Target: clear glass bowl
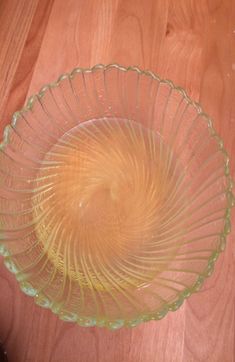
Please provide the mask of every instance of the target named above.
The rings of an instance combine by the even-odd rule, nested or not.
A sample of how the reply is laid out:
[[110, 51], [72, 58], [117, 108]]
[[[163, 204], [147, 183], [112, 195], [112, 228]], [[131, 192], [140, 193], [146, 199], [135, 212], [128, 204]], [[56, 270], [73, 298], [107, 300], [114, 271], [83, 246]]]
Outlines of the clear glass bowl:
[[230, 230], [230, 210], [234, 203], [228, 156], [219, 137], [213, 128], [211, 119], [204, 113], [199, 105], [192, 101], [182, 89], [148, 71], [141, 71], [137, 68], [126, 68], [116, 65], [98, 65], [90, 69], [75, 68], [70, 74], [62, 75], [56, 83], [47, 85], [36, 95], [30, 98], [25, 108], [14, 114], [12, 123], [6, 127], [0, 153], [1, 190], [0, 199], [0, 221], [1, 225], [0, 252], [4, 257], [5, 266], [15, 275], [23, 292], [33, 297], [38, 305], [49, 308], [63, 320], [76, 322], [83, 326], [104, 326], [114, 329], [124, 326], [134, 326], [144, 321], [163, 318], [168, 311], [178, 309], [185, 299], [200, 288], [205, 278], [210, 275], [220, 252], [224, 249], [227, 235]]

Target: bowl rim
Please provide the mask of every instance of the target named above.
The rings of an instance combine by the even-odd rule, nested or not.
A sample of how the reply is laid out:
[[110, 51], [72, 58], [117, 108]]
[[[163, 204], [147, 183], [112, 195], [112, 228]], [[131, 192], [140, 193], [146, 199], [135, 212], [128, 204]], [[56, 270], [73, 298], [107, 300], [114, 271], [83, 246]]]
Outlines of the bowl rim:
[[75, 322], [82, 326], [92, 326], [105, 327], [114, 330], [124, 326], [129, 327], [133, 327], [142, 322], [153, 320], [160, 320], [170, 311], [176, 311], [190, 295], [199, 291], [205, 281], [213, 272], [215, 263], [221, 252], [225, 249], [227, 236], [231, 229], [231, 209], [235, 204], [235, 199], [232, 191], [233, 187], [233, 182], [229, 167], [230, 161], [228, 154], [224, 147], [222, 139], [214, 129], [213, 122], [209, 115], [205, 112], [199, 103], [192, 100], [183, 88], [174, 84], [170, 79], [163, 79], [157, 74], [149, 70], [142, 70], [136, 66], [132, 66], [126, 67], [116, 63], [106, 65], [102, 64], [97, 64], [90, 68], [76, 67], [69, 73], [62, 73], [55, 82], [47, 83], [35, 94], [28, 98], [25, 106], [13, 114], [11, 122], [4, 127], [3, 134], [3, 138], [0, 144], [0, 152], [3, 152], [5, 147], [9, 144], [9, 136], [11, 129], [15, 127], [21, 116], [32, 109], [35, 103], [41, 99], [51, 89], [59, 86], [62, 81], [71, 79], [79, 73], [93, 73], [99, 70], [104, 71], [111, 69], [116, 69], [123, 72], [131, 71], [136, 72], [140, 75], [148, 76], [162, 84], [166, 84], [179, 93], [185, 98], [188, 103], [192, 105], [207, 124], [209, 137], [213, 137], [217, 141], [218, 149], [224, 156], [224, 175], [227, 180], [227, 186], [225, 190], [227, 198], [227, 205], [225, 209], [224, 222], [224, 226], [219, 238], [217, 249], [213, 250], [210, 256], [206, 267], [203, 272], [199, 274], [195, 283], [191, 286], [178, 293], [176, 300], [172, 303], [166, 303], [161, 310], [139, 316], [135, 319], [124, 320], [120, 319], [110, 320], [106, 318], [82, 317], [74, 313], [73, 314], [65, 312], [53, 307], [53, 301], [47, 298], [33, 287], [30, 282], [18, 280], [17, 275], [18, 271], [17, 267], [14, 263], [9, 252], [4, 244], [4, 238], [0, 238], [0, 253], [4, 258], [4, 263], [8, 270], [13, 273], [20, 285], [21, 290], [27, 295], [33, 297], [35, 302], [40, 306], [51, 309], [61, 319], [65, 321]]

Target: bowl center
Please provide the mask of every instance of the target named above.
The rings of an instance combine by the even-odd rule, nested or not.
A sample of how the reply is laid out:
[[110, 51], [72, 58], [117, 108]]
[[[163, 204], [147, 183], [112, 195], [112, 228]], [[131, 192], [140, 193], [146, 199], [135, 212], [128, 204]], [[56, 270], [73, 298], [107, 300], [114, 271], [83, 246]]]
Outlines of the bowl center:
[[143, 127], [134, 121], [118, 119], [100, 119], [82, 123], [65, 134], [47, 153], [42, 163], [35, 182], [43, 190], [34, 200], [35, 218], [40, 219], [36, 232], [47, 256], [56, 267], [70, 278], [78, 281], [81, 285], [101, 290], [108, 290], [119, 287], [125, 288], [136, 287], [147, 283], [174, 258], [176, 248], [162, 249], [161, 228], [164, 221], [165, 204], [177, 174], [171, 153], [156, 133]]

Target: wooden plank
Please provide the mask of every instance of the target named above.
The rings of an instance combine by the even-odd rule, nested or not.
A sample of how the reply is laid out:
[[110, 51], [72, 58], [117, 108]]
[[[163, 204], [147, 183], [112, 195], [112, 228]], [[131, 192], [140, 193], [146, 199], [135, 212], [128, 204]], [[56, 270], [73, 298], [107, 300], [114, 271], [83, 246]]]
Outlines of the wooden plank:
[[2, 107], [2, 118], [4, 123], [9, 122], [13, 111], [21, 108], [25, 102], [29, 86], [31, 82], [35, 66], [40, 49], [41, 45], [48, 22], [53, 3], [54, 0], [44, 0], [40, 1], [37, 7], [31, 20], [31, 22], [24, 44], [22, 44], [22, 53], [17, 63], [17, 67], [13, 78], [9, 89], [10, 96], [6, 98], [6, 101], [4, 107]]
[[[62, 1], [57, 1], [53, 8], [49, 24], [44, 39], [41, 50], [35, 70], [33, 81], [29, 90], [29, 94], [36, 92], [44, 83], [53, 81], [62, 73], [70, 71], [76, 66], [87, 67], [100, 63], [106, 64], [115, 62], [125, 65], [138, 65], [143, 68], [149, 68], [155, 71], [157, 70], [156, 59], [158, 57], [163, 39], [165, 35], [168, 9], [168, 2], [148, 0], [145, 4], [140, 0], [130, 1], [126, 2], [125, 0], [113, 1], [98, 0], [94, 1], [72, 0], [68, 0], [65, 7]], [[133, 48], [129, 45], [137, 43]], [[158, 18], [158, 22], [153, 20]]]
[[[14, 14], [17, 24], [24, 22], [25, 6], [32, 6], [27, 18], [31, 19], [25, 30], [20, 35], [11, 27], [11, 37], [6, 33], [10, 23], [7, 19], [0, 28], [0, 39], [4, 46], [0, 56], [3, 66], [0, 72], [0, 93], [4, 91], [3, 102], [0, 101], [0, 115], [9, 120], [10, 114], [23, 104], [25, 96], [36, 92], [46, 82], [54, 81], [59, 74], [69, 71], [76, 66], [89, 66], [98, 63], [118, 62], [124, 65], [137, 65], [142, 68], [148, 68], [184, 87], [193, 98], [200, 101], [205, 109], [214, 119], [216, 128], [223, 137], [227, 148], [232, 157], [233, 174], [235, 170], [235, 109], [233, 100], [235, 93], [235, 55], [234, 51], [235, 31], [235, 12], [233, 0], [180, 0], [176, 2], [172, 0], [149, 0], [144, 2], [140, 0], [66, 0], [57, 0], [53, 2], [21, 2], [15, 7], [14, 1], [4, 3], [4, 13]], [[86, 329], [70, 324], [65, 324], [50, 312], [35, 306], [32, 300], [21, 293], [15, 280], [0, 263], [0, 288], [5, 291], [0, 296], [0, 337], [5, 342], [11, 360], [15, 362], [36, 361], [71, 362], [76, 361], [87, 362], [125, 361], [129, 362], [234, 361], [234, 249], [232, 242], [233, 232], [226, 250], [217, 263], [215, 273], [205, 284], [201, 292], [193, 296], [176, 313], [171, 313], [161, 321], [148, 323], [132, 329], [125, 329], [115, 332], [94, 328]], [[8, 49], [12, 36], [21, 49], [14, 53]], [[12, 66], [12, 56], [16, 56]]]
[[29, 1], [25, 0], [13, 0], [9, 1], [5, 0], [0, 2], [0, 42], [1, 46], [0, 57], [0, 121], [2, 118], [4, 108], [7, 101], [12, 83], [22, 52], [30, 26], [37, 6], [38, 0]]

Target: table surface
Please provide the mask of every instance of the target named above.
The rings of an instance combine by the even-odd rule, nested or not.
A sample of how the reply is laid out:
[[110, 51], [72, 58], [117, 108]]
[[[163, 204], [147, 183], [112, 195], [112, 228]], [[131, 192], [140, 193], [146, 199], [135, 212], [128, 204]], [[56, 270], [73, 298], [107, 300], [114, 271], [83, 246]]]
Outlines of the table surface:
[[[125, 65], [134, 65], [157, 72], [161, 77], [170, 79], [187, 90], [193, 99], [200, 101], [206, 111], [213, 117], [215, 127], [224, 140], [225, 146], [231, 157], [231, 167], [234, 175], [235, 164], [235, 0], [83, 0], [0, 0], [0, 110], [1, 130], [9, 122], [14, 111], [22, 107], [28, 96], [38, 91], [43, 84], [55, 80], [59, 74], [72, 70], [76, 66], [88, 67], [97, 63], [119, 63]], [[13, 276], [4, 267], [0, 258], [0, 337], [8, 351], [10, 362], [44, 361], [62, 362], [79, 361], [106, 362], [113, 361], [132, 362], [235, 361], [235, 316], [234, 312], [235, 254], [234, 233], [230, 235], [226, 250], [219, 258], [214, 274], [205, 283], [202, 290], [193, 296], [176, 312], [170, 313], [161, 321], [147, 323], [132, 329], [122, 329], [115, 332], [94, 328], [87, 329], [61, 321], [49, 311], [37, 307], [32, 299], [22, 294]]]

